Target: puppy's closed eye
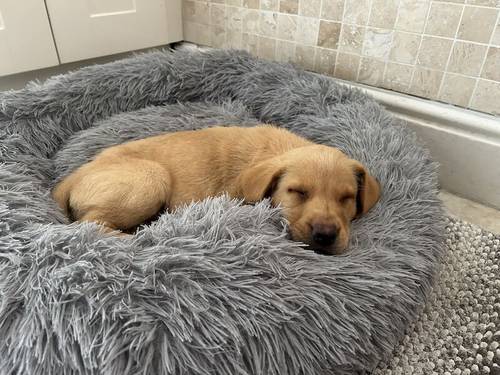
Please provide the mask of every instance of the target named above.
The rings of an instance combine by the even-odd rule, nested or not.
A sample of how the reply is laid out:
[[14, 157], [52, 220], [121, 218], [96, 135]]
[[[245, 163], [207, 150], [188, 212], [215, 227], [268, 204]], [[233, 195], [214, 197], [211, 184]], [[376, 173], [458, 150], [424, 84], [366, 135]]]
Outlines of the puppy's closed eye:
[[307, 199], [308, 195], [307, 191], [303, 190], [305, 189], [297, 188], [288, 188], [287, 191], [288, 193], [296, 195], [299, 198], [304, 200]]
[[355, 198], [354, 194], [349, 193], [342, 196], [341, 197], [339, 200], [342, 205], [344, 205], [353, 202]]

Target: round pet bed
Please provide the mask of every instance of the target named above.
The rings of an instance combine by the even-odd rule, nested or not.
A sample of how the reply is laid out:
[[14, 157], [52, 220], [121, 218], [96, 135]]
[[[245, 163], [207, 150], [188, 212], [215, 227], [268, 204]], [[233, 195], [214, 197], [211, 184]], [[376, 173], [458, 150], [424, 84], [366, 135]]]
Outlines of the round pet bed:
[[[230, 51], [192, 52], [152, 52], [106, 65], [93, 66], [15, 91], [0, 93], [0, 374], [350, 374], [370, 372], [389, 355], [427, 297], [441, 254], [444, 221], [437, 195], [436, 165], [414, 137], [370, 97], [327, 78], [301, 71], [287, 65], [258, 60], [245, 53]], [[130, 239], [103, 234], [94, 223], [69, 223], [49, 195], [55, 182], [107, 146], [168, 131], [195, 129], [215, 125], [250, 126], [259, 122], [277, 124], [317, 142], [335, 146], [366, 165], [384, 187], [380, 202], [364, 217], [353, 222], [350, 251], [341, 256], [321, 256], [288, 239], [280, 213], [265, 201], [251, 207], [223, 196], [200, 202], [161, 216]]]

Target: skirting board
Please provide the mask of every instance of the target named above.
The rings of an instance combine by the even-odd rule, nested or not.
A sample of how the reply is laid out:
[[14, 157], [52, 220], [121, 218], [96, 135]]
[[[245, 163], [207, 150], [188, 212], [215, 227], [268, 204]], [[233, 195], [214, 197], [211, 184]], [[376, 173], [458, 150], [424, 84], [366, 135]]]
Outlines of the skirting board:
[[495, 208], [500, 209], [500, 118], [436, 102], [350, 82], [343, 82], [351, 86], [359, 88], [372, 96], [389, 111], [402, 120], [415, 131], [421, 141], [430, 151], [434, 159], [440, 163], [440, 184], [443, 189], [460, 196]]

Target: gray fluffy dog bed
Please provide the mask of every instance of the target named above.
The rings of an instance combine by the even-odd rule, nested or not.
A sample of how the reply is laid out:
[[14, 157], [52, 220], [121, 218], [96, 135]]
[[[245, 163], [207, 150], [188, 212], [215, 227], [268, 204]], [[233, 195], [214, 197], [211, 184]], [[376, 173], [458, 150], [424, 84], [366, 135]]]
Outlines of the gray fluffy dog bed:
[[[436, 167], [425, 150], [416, 144], [415, 137], [366, 95], [327, 78], [296, 70], [290, 66], [262, 61], [240, 52], [151, 52], [107, 65], [89, 67], [18, 91], [0, 93], [0, 374], [352, 374], [369, 372], [387, 358], [427, 297], [442, 251], [444, 219], [436, 193]], [[219, 196], [164, 215], [138, 232], [132, 240], [103, 234], [95, 224], [69, 223], [49, 195], [54, 182], [95, 155], [103, 147], [168, 131], [202, 128], [218, 124], [249, 126], [261, 121], [282, 126], [315, 141], [337, 147], [364, 163], [383, 185], [383, 197], [367, 215], [353, 223], [350, 251], [342, 256], [320, 256], [287, 239], [286, 224], [267, 201], [251, 206]]]

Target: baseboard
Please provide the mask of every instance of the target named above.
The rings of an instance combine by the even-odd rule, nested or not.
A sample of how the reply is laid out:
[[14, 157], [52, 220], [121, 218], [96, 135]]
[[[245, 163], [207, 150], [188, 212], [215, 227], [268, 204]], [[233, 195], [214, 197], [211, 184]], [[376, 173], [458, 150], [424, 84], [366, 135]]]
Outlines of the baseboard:
[[416, 132], [420, 139], [429, 149], [435, 160], [440, 163], [440, 186], [446, 190], [460, 196], [495, 208], [500, 209], [500, 118], [481, 113], [385, 90], [347, 82], [351, 86], [359, 88], [368, 93], [397, 117], [403, 120]]

